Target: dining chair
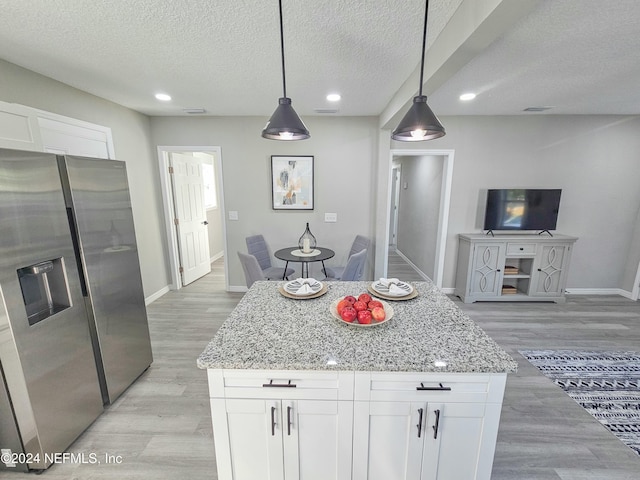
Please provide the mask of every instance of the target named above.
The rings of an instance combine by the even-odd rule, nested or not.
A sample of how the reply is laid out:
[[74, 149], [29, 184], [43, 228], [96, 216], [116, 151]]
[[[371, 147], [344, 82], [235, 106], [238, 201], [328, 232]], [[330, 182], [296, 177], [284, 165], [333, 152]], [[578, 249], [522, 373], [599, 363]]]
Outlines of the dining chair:
[[295, 272], [295, 269], [288, 268], [276, 267], [272, 266], [271, 259], [268, 247], [263, 235], [255, 235], [246, 237], [246, 242], [248, 253], [254, 256], [257, 260], [264, 275], [265, 279], [281, 280], [284, 278], [289, 279], [287, 278]]
[[245, 254], [241, 252], [237, 252], [244, 272], [247, 286], [249, 289], [255, 281], [266, 280], [262, 270], [255, 256], [249, 254]]
[[[357, 235], [354, 240], [351, 247], [349, 254], [348, 259], [353, 255], [358, 252], [362, 250], [368, 250], [370, 244], [370, 240], [366, 237], [361, 235]], [[325, 267], [325, 273], [326, 277], [341, 279], [344, 270], [347, 266], [339, 266], [337, 267]]]
[[366, 261], [367, 255], [367, 249], [364, 249], [350, 256], [348, 261], [342, 272], [340, 277], [328, 277], [323, 280], [329, 281], [335, 280], [346, 281], [357, 281], [361, 279]]

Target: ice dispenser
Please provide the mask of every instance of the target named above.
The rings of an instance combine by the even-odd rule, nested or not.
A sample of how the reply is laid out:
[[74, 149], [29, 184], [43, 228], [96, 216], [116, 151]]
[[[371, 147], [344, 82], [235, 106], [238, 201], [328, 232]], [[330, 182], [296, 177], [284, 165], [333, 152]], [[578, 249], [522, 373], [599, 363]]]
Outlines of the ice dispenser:
[[70, 296], [64, 268], [63, 258], [56, 258], [18, 269], [17, 272], [29, 323], [31, 326], [71, 306]]

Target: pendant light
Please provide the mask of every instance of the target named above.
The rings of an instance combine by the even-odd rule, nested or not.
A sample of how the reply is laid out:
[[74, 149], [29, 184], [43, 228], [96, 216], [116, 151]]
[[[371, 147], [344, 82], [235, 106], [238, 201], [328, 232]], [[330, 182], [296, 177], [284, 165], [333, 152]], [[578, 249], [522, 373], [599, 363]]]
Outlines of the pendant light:
[[419, 94], [413, 100], [413, 104], [402, 120], [392, 134], [392, 139], [400, 141], [421, 141], [435, 139], [445, 135], [445, 130], [441, 123], [427, 104], [427, 96], [422, 95], [426, 40], [428, 8], [429, 0], [426, 0], [425, 11], [423, 35], [421, 67], [420, 75]]
[[291, 99], [287, 97], [286, 92], [285, 66], [284, 49], [283, 25], [282, 6], [282, 0], [279, 0], [280, 26], [282, 66], [283, 90], [283, 97], [279, 98], [278, 106], [267, 123], [262, 133], [262, 137], [274, 140], [302, 140], [310, 137], [309, 131], [304, 124], [293, 108], [291, 103]]

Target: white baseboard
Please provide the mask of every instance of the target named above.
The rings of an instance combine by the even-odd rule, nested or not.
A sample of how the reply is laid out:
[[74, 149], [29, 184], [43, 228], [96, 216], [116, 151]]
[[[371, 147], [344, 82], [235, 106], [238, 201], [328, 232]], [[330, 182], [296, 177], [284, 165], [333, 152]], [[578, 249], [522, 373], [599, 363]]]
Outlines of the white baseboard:
[[145, 298], [145, 305], [149, 305], [150, 304], [170, 291], [170, 287], [168, 285], [154, 293], [148, 297]]
[[224, 251], [221, 251], [217, 253], [210, 258], [210, 263], [212, 263], [221, 258], [224, 256]]
[[626, 291], [622, 289], [616, 288], [566, 288], [565, 291], [566, 294], [577, 295], [619, 295], [628, 298], [632, 298], [631, 292]]
[[424, 279], [428, 281], [433, 281], [423, 272], [410, 260], [399, 250], [396, 248], [395, 252], [407, 263]]
[[448, 287], [450, 288], [441, 288], [441, 291], [445, 294], [449, 295], [454, 293], [455, 292], [455, 288]]

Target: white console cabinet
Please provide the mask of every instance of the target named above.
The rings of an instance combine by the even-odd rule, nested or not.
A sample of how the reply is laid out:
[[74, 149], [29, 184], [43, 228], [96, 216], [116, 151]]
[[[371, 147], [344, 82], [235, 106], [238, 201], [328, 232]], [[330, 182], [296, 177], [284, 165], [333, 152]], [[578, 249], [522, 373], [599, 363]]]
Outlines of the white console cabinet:
[[482, 301], [553, 301], [560, 303], [565, 301], [565, 288], [572, 248], [577, 238], [563, 235], [498, 235], [494, 237], [482, 234], [461, 234], [459, 238], [458, 258], [455, 294], [466, 303]]

